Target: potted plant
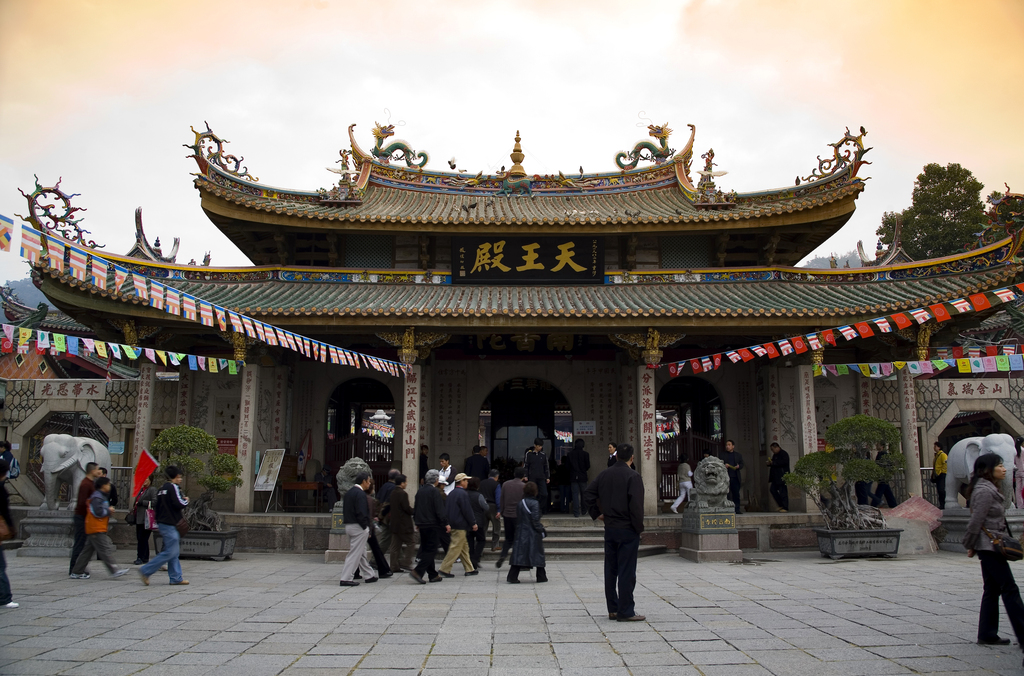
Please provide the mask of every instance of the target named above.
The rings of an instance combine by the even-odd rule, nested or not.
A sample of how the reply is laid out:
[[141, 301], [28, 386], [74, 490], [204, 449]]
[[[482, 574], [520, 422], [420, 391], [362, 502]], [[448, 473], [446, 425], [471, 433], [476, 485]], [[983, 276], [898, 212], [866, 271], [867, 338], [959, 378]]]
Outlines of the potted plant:
[[[799, 459], [792, 472], [785, 475], [784, 480], [788, 485], [802, 488], [813, 500], [824, 518], [826, 529], [815, 529], [821, 554], [834, 559], [863, 556], [893, 556], [897, 553], [901, 529], [887, 529], [882, 512], [875, 507], [857, 504], [855, 489], [857, 482], [871, 483], [891, 479], [904, 469], [904, 456], [897, 449], [900, 442], [900, 431], [889, 422], [866, 415], [855, 415], [838, 422], [827, 429], [825, 439], [830, 449], [810, 453]], [[887, 451], [877, 462], [869, 457], [872, 450]]]
[[242, 465], [233, 454], [218, 453], [216, 438], [199, 428], [184, 425], [163, 429], [152, 443], [152, 449], [162, 456], [166, 455], [168, 464], [176, 466], [183, 472], [186, 495], [193, 477], [205, 490], [199, 497], [191, 500], [183, 513], [191, 529], [181, 540], [181, 556], [188, 558], [213, 558], [221, 560], [232, 556], [239, 530], [222, 531], [223, 521], [219, 514], [211, 508], [216, 493], [223, 493], [242, 484], [241, 477]]

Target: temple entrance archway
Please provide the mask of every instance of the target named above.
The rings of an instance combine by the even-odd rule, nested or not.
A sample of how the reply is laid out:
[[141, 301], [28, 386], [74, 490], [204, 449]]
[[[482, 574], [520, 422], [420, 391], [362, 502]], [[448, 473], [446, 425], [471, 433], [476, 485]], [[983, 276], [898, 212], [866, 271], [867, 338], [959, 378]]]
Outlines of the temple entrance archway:
[[327, 403], [326, 420], [325, 461], [335, 473], [345, 462], [353, 457], [361, 457], [370, 466], [376, 486], [383, 485], [394, 458], [395, 403], [391, 391], [385, 384], [370, 378], [356, 378], [342, 383], [336, 387]]
[[573, 418], [571, 409], [566, 398], [556, 387], [545, 381], [533, 378], [512, 378], [495, 387], [481, 405], [478, 444], [489, 446], [493, 466], [502, 471], [502, 478], [511, 478], [512, 469], [523, 461], [527, 449], [537, 437], [544, 439], [544, 451], [557, 463], [572, 447]]
[[656, 426], [658, 458], [660, 469], [659, 494], [661, 499], [673, 499], [678, 496], [677, 466], [681, 456], [694, 468], [706, 451], [716, 457], [724, 447], [722, 401], [716, 389], [711, 383], [696, 377], [678, 377], [666, 384], [659, 393], [656, 403]]

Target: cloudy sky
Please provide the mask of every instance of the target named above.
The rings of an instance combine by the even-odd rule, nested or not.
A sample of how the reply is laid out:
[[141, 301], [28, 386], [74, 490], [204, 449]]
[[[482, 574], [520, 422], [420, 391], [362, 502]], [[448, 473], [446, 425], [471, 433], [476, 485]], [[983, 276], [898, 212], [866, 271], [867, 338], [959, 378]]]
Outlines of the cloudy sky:
[[[26, 214], [19, 188], [31, 191], [34, 173], [45, 186], [59, 179], [85, 208], [83, 225], [112, 252], [125, 253], [134, 238], [133, 211], [142, 205], [149, 238], [181, 238], [180, 263], [212, 251], [214, 265], [246, 265], [247, 259], [205, 219], [189, 175], [196, 168], [182, 144], [192, 142], [190, 128], [208, 122], [264, 184], [304, 189], [326, 187], [350, 122], [367, 148], [374, 121], [399, 123], [398, 136], [431, 154], [431, 168], [445, 168], [448, 157], [473, 173], [507, 164], [515, 131], [521, 131], [528, 173], [614, 170], [613, 156], [646, 136], [646, 118], [676, 128], [674, 148], [684, 144], [687, 122], [697, 125], [697, 154], [713, 146], [720, 168], [729, 172], [718, 184], [739, 191], [791, 185], [796, 175], [807, 175], [846, 127], [867, 127], [870, 165], [861, 173], [872, 177], [850, 223], [815, 253], [846, 252], [861, 238], [870, 249], [882, 212], [908, 207], [915, 177], [927, 162], [962, 163], [990, 189], [1024, 189], [1020, 111], [1024, 106], [1024, 4], [1011, 1], [804, 2], [777, 0], [663, 2], [555, 1], [350, 2], [339, 0], [145, 0], [1, 0], [0, 5], [0, 215]], [[0, 254], [0, 280], [23, 278], [27, 268], [15, 253]]]

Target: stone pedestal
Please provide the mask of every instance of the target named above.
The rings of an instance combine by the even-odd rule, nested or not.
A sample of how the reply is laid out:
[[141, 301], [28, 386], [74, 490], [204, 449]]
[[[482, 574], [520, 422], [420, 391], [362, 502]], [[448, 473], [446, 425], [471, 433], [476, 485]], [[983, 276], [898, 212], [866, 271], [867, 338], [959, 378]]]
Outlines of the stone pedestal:
[[[945, 530], [945, 536], [938, 546], [942, 550], [958, 552], [966, 552], [965, 548], [961, 543], [966, 531], [967, 524], [970, 519], [970, 512], [967, 508], [958, 507], [943, 510], [940, 521]], [[1021, 538], [1024, 533], [1024, 510], [1016, 509], [1007, 509], [1006, 517], [1012, 536], [1017, 539]]]
[[325, 552], [325, 563], [343, 563], [347, 555], [350, 548], [350, 540], [345, 531], [341, 504], [339, 501], [332, 511], [332, 515], [331, 528], [328, 539], [328, 548]]
[[683, 512], [681, 543], [678, 553], [682, 557], [695, 562], [742, 562], [743, 554], [739, 547], [739, 536], [736, 526], [736, 516], [733, 508], [713, 508], [700, 510], [688, 508]]
[[27, 537], [22, 547], [17, 550], [19, 556], [49, 557], [69, 559], [74, 544], [73, 519], [73, 512], [66, 510], [32, 510], [21, 522], [21, 527]]

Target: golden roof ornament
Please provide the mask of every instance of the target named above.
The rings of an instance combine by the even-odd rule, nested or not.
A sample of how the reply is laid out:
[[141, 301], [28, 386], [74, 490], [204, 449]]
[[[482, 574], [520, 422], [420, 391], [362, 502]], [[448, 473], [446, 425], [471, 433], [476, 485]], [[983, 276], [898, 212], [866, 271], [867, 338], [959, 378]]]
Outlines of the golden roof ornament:
[[510, 155], [513, 164], [508, 173], [509, 177], [516, 178], [526, 177], [527, 175], [521, 163], [525, 159], [525, 155], [522, 151], [521, 144], [521, 140], [519, 130], [517, 130], [515, 138], [515, 143], [513, 151]]

